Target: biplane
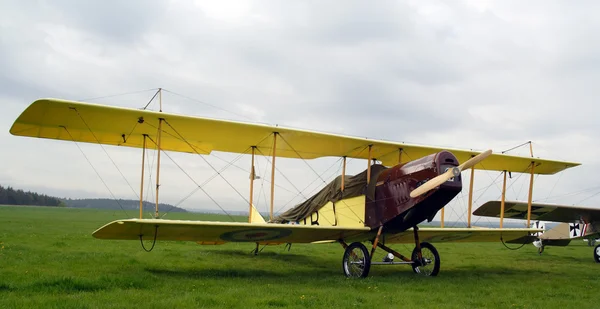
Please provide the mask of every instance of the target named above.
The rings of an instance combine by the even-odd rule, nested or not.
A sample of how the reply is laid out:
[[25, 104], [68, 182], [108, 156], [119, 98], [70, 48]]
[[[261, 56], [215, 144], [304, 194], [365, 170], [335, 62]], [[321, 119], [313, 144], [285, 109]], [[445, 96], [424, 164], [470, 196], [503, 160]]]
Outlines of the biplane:
[[[431, 276], [437, 275], [440, 268], [440, 255], [432, 243], [445, 242], [493, 242], [523, 243], [535, 240], [530, 234], [541, 230], [529, 228], [474, 228], [470, 223], [474, 169], [515, 172], [529, 171], [534, 174], [553, 174], [580, 164], [552, 160], [459, 149], [449, 149], [355, 137], [275, 126], [188, 116], [162, 112], [162, 101], [160, 111], [134, 109], [55, 99], [41, 99], [34, 102], [16, 119], [10, 131], [12, 135], [138, 148], [142, 151], [142, 192], [144, 175], [143, 155], [151, 141], [157, 147], [156, 200], [158, 206], [160, 177], [160, 153], [168, 151], [207, 155], [214, 151], [248, 154], [250, 170], [249, 193], [247, 201], [249, 216], [247, 223], [174, 220], [159, 219], [157, 206], [155, 218], [142, 218], [142, 194], [140, 194], [140, 218], [116, 220], [101, 227], [92, 234], [95, 238], [118, 240], [164, 240], [193, 241], [202, 244], [220, 244], [228, 242], [256, 243], [256, 254], [259, 244], [317, 243], [339, 242], [344, 248], [342, 270], [347, 277], [366, 277], [372, 265], [410, 265], [415, 273]], [[343, 172], [331, 183], [305, 202], [277, 216], [273, 213], [276, 158], [281, 157], [307, 160], [324, 157], [343, 158]], [[271, 154], [270, 220], [265, 221], [254, 207], [253, 199], [255, 172], [254, 163], [256, 151]], [[443, 228], [444, 206], [462, 190], [462, 174], [464, 170], [471, 170], [471, 184], [469, 192], [469, 224], [467, 228]], [[346, 158], [364, 159], [366, 171], [354, 176], [346, 175]], [[414, 243], [414, 250], [405, 256], [388, 246], [399, 243]], [[432, 220], [439, 210], [442, 215], [442, 227], [418, 227], [420, 223]], [[377, 247], [388, 253], [383, 262], [371, 261]], [[369, 241], [370, 251], [365, 245]], [[374, 164], [375, 159], [382, 164]]]
[[[593, 246], [595, 239], [600, 237], [600, 209], [587, 207], [539, 203], [532, 203], [530, 208], [531, 210], [529, 217], [527, 216], [528, 210], [528, 205], [526, 202], [512, 201], [506, 201], [504, 207], [501, 201], [491, 201], [484, 204], [472, 213], [475, 215], [489, 217], [499, 217], [502, 210], [505, 218], [527, 220], [534, 220], [537, 222], [528, 222], [532, 227], [544, 230], [545, 221], [562, 223], [545, 232], [539, 232], [533, 235], [538, 238], [532, 243], [538, 248], [538, 251], [541, 255], [546, 246], [567, 246], [572, 240], [579, 239], [587, 239], [590, 245]], [[593, 257], [596, 262], [600, 264], [600, 244], [593, 249]]]

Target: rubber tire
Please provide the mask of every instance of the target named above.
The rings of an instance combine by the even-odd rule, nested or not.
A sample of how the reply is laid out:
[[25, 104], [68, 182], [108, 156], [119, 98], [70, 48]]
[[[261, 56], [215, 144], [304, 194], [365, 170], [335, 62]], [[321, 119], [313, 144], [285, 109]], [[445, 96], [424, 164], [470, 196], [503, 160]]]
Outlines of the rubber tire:
[[543, 246], [540, 247], [536, 249], [538, 249], [538, 254], [541, 255], [542, 255], [542, 254], [544, 251], [545, 247]]
[[[421, 250], [423, 253], [423, 249], [430, 250], [433, 255], [435, 259], [434, 264], [433, 271], [429, 274], [424, 274], [417, 270], [418, 267], [417, 264], [411, 264], [412, 268], [413, 268], [413, 272], [420, 274], [422, 274], [428, 276], [435, 276], [439, 273], [440, 267], [440, 260], [438, 252], [435, 247], [431, 244], [427, 242], [423, 242], [420, 244]], [[413, 250], [412, 255], [412, 260], [415, 261], [417, 260], [417, 248], [416, 246]]]
[[594, 249], [594, 258], [597, 263], [600, 263], [600, 245], [597, 245]]
[[[342, 261], [342, 267], [344, 274], [348, 277], [366, 278], [369, 273], [371, 264], [371, 260], [370, 255], [367, 249], [362, 243], [358, 242], [354, 242], [348, 246], [345, 250]], [[348, 271], [346, 263], [350, 256], [350, 253], [356, 249], [361, 250], [364, 257], [364, 263], [362, 272], [359, 276], [355, 276]]]

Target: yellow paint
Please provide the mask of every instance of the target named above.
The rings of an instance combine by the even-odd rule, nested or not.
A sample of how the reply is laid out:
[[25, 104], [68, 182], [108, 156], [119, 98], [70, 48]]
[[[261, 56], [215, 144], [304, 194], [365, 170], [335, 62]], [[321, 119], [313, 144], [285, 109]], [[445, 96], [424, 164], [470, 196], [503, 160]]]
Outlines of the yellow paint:
[[[391, 166], [398, 163], [398, 148], [414, 159], [445, 150], [451, 151], [461, 163], [480, 152], [468, 150], [425, 146], [354, 137], [274, 126], [212, 119], [86, 103], [53, 99], [41, 99], [31, 104], [16, 120], [9, 132], [14, 135], [93, 143], [97, 143], [95, 135], [102, 144], [142, 148], [143, 142], [143, 133], [156, 140], [159, 118], [164, 118], [173, 128], [165, 125], [161, 148], [166, 151], [171, 151], [206, 154], [216, 151], [243, 153], [251, 146], [256, 146], [264, 153], [269, 153], [272, 149], [273, 145], [267, 137], [276, 131], [290, 144], [278, 146], [277, 156], [282, 157], [311, 159], [330, 156], [368, 159], [369, 154], [362, 150], [369, 145], [373, 145], [369, 156], [379, 159], [384, 165]], [[579, 163], [565, 162], [500, 154], [492, 154], [476, 168], [487, 170], [521, 172], [527, 171], [532, 160], [536, 161], [536, 174], [552, 174], [579, 165]], [[121, 135], [130, 133], [125, 144]], [[144, 118], [144, 123], [135, 125], [140, 117]], [[72, 135], [72, 139], [63, 127], [67, 128]], [[94, 135], [89, 131], [88, 126], [93, 131]], [[179, 134], [185, 138], [183, 141]]]
[[[329, 202], [318, 210], [319, 216], [318, 222], [320, 226], [333, 226], [336, 222], [336, 214], [337, 216], [337, 226], [350, 227], [364, 227], [365, 209], [365, 195], [341, 200], [335, 203], [335, 214], [333, 208], [333, 203]], [[308, 216], [306, 220], [306, 225], [311, 225], [311, 216]], [[316, 220], [317, 216], [316, 213], [312, 213], [312, 220]], [[299, 223], [304, 225], [304, 219]]]
[[[472, 227], [470, 228], [419, 228], [419, 237], [420, 241], [425, 241], [434, 243], [445, 242], [500, 242], [500, 237], [507, 242], [521, 238], [529, 235], [529, 233], [539, 232], [541, 230], [528, 228], [520, 229], [505, 228], [501, 230], [493, 228], [482, 228]], [[412, 229], [393, 235], [386, 235], [386, 243], [405, 243], [410, 244], [414, 243], [414, 237]]]
[[250, 222], [251, 223], [266, 223], [266, 222], [262, 216], [255, 207], [254, 205], [251, 205]]
[[[112, 222], [102, 227], [93, 233], [94, 237], [101, 239], [139, 240], [140, 233], [146, 239], [153, 239], [155, 231], [158, 231], [157, 240], [193, 241], [207, 243], [221, 243], [227, 241], [220, 237], [226, 233], [242, 231], [247, 232], [266, 230], [275, 233], [287, 232], [286, 236], [266, 241], [258, 242], [271, 244], [284, 243], [303, 243], [326, 242], [338, 239], [342, 239], [349, 242], [358, 241], [366, 241], [375, 237], [376, 232], [367, 227], [313, 226], [282, 224], [256, 224], [232, 222], [193, 221], [177, 220], [149, 219], [126, 219]], [[500, 235], [506, 241], [516, 240], [531, 233], [542, 231], [538, 229], [483, 229], [472, 227], [474, 228], [419, 228], [419, 236], [421, 240], [435, 243], [442, 242], [493, 242], [500, 241]], [[409, 230], [396, 234], [386, 234], [385, 243], [414, 243], [413, 230]]]
[[368, 237], [369, 228], [363, 227], [311, 226], [285, 224], [273, 224], [265, 223], [261, 224], [233, 222], [192, 221], [180, 220], [146, 219], [129, 219], [115, 221], [105, 225], [93, 233], [94, 238], [106, 239], [139, 240], [140, 233], [144, 240], [154, 238], [154, 234], [157, 230], [156, 240], [171, 240], [205, 242], [224, 242], [229, 241], [221, 238], [222, 234], [234, 232], [269, 231], [275, 233], [289, 232], [286, 236], [266, 241], [262, 241], [258, 243], [309, 243], [317, 241], [337, 239], [349, 237]]

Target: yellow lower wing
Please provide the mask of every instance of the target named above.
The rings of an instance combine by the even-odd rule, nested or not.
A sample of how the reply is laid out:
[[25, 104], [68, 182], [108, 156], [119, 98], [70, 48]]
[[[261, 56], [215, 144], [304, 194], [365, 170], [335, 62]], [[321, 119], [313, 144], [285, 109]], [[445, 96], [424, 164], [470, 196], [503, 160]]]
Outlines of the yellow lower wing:
[[141, 236], [145, 241], [154, 239], [163, 240], [194, 241], [208, 243], [213, 242], [217, 243], [226, 242], [257, 242], [280, 243], [308, 243], [322, 241], [355, 238], [366, 240], [370, 238], [369, 233], [371, 229], [367, 227], [311, 226], [283, 224], [249, 223], [197, 221], [150, 219], [129, 219], [112, 221], [94, 232], [93, 237], [101, 239], [138, 240]]
[[[529, 234], [542, 231], [538, 229], [520, 228], [506, 228], [502, 229], [492, 228], [474, 228], [419, 228], [419, 235], [420, 241], [424, 241], [433, 243], [446, 242], [494, 242], [502, 240], [507, 243], [530, 243], [537, 238]], [[397, 234], [386, 235], [385, 243], [414, 243], [413, 229], [408, 230]]]

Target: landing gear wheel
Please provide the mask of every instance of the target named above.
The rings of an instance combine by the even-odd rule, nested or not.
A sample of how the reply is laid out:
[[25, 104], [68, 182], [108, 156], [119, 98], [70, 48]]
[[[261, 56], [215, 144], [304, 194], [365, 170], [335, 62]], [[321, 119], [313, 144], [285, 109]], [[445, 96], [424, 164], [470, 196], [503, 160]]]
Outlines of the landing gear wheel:
[[542, 255], [543, 252], [545, 247], [543, 246], [539, 247], [538, 248], [538, 254], [541, 255]]
[[420, 274], [427, 276], [435, 276], [438, 274], [440, 267], [440, 260], [439, 255], [437, 251], [433, 245], [427, 242], [420, 243], [422, 259], [419, 261], [418, 255], [418, 251], [416, 246], [412, 253], [412, 258], [413, 264], [411, 264], [414, 272]]
[[371, 259], [369, 253], [367, 249], [362, 243], [358, 242], [354, 242], [348, 246], [345, 250], [342, 263], [344, 273], [347, 277], [360, 278], [366, 278], [370, 270], [371, 263]]
[[594, 258], [597, 263], [600, 263], [600, 245], [597, 245], [594, 250]]

